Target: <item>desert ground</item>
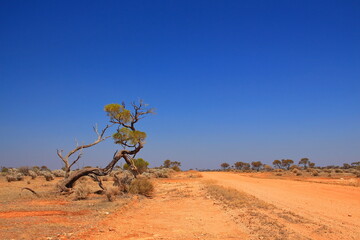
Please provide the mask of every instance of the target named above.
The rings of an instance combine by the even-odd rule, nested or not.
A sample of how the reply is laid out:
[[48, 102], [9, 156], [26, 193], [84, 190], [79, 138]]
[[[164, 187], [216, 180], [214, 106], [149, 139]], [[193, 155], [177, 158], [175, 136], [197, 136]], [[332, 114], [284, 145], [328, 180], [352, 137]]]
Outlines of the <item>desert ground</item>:
[[[3, 176], [0, 180], [0, 239], [150, 239], [300, 239], [360, 239], [360, 195], [359, 178], [341, 178], [337, 179], [277, 176], [267, 173], [198, 172], [190, 171], [175, 174], [170, 178], [151, 179], [156, 189], [151, 197], [132, 195], [119, 196], [115, 201], [110, 202], [102, 195], [92, 194], [88, 199], [75, 201], [71, 196], [53, 194], [56, 183], [59, 179], [47, 182], [40, 178], [8, 183]], [[24, 189], [25, 186], [37, 191], [39, 197]], [[96, 183], [92, 186], [96, 191]], [[110, 180], [105, 184], [111, 184]]]

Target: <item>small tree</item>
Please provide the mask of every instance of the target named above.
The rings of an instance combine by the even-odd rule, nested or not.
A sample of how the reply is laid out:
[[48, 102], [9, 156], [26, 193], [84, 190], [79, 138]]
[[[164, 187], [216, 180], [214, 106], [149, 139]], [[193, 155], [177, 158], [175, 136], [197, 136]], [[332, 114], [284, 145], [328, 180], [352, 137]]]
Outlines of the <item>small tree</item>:
[[163, 166], [165, 168], [170, 168], [171, 164], [171, 160], [168, 159], [164, 161]]
[[[73, 165], [78, 162], [78, 161], [82, 156], [82, 150], [88, 148], [92, 147], [101, 142], [112, 136], [108, 136], [104, 137], [104, 135], [107, 130], [112, 125], [108, 125], [99, 133], [97, 126], [93, 127], [94, 130], [97, 136], [97, 138], [94, 142], [87, 144], [82, 145], [78, 145], [78, 143], [76, 143], [76, 147], [65, 155], [63, 155], [63, 150], [57, 150], [57, 154], [59, 158], [63, 161], [65, 167], [61, 168], [65, 171], [65, 178], [69, 177], [70, 172]], [[70, 158], [76, 153], [78, 153], [77, 157], [73, 160], [71, 162]]]
[[242, 170], [243, 166], [244, 166], [244, 162], [235, 162], [235, 164], [234, 165], [237, 170]]
[[180, 166], [181, 166], [181, 162], [168, 160], [165, 160], [162, 166], [160, 167], [165, 168], [171, 168], [176, 171], [181, 171]]
[[141, 99], [139, 103], [131, 102], [132, 111], [127, 109], [124, 103], [120, 104], [112, 104], [106, 105], [104, 109], [109, 117], [112, 124], [118, 126], [117, 132], [113, 134], [114, 142], [122, 147], [122, 150], [116, 151], [111, 161], [103, 168], [96, 167], [92, 168], [84, 168], [74, 172], [67, 177], [62, 181], [58, 185], [61, 191], [69, 191], [78, 179], [84, 176], [89, 176], [95, 179], [99, 176], [104, 176], [109, 174], [113, 169], [120, 159], [124, 159], [126, 163], [130, 166], [130, 170], [135, 177], [139, 174], [138, 170], [133, 161], [136, 155], [144, 146], [146, 137], [146, 133], [136, 129], [136, 124], [147, 115], [153, 113], [153, 109], [149, 108]]
[[315, 167], [315, 163], [311, 162], [309, 162], [308, 166], [309, 164], [309, 168], [314, 168]]
[[281, 161], [281, 165], [282, 165], [284, 169], [289, 170], [291, 165], [295, 162], [294, 161], [290, 159], [282, 159]]
[[[141, 158], [137, 158], [139, 159], [134, 159], [134, 164], [139, 172], [140, 174], [146, 171], [149, 164], [150, 163], [146, 161]], [[126, 162], [123, 166], [123, 169], [128, 170], [130, 169], [130, 167]]]
[[302, 158], [299, 162], [298, 164], [301, 165], [303, 165], [304, 169], [307, 169], [307, 167], [310, 162], [308, 158]]
[[344, 169], [348, 169], [351, 168], [351, 165], [347, 163], [344, 163], [343, 166]]
[[263, 165], [261, 161], [253, 161], [255, 162], [251, 162], [252, 168], [257, 171], [259, 171]]
[[273, 169], [270, 165], [264, 164], [263, 167], [265, 171], [272, 171]]
[[272, 164], [275, 165], [273, 166], [279, 169], [282, 168], [282, 164], [280, 160], [274, 160]]
[[220, 165], [223, 169], [224, 170], [228, 169], [230, 165], [227, 163], [223, 163]]

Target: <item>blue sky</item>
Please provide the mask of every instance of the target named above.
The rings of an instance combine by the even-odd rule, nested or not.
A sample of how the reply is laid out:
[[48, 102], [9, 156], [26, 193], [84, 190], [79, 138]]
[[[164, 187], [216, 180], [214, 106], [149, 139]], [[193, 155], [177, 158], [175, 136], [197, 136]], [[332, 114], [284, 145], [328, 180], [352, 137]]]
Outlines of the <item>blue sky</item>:
[[[61, 163], [56, 155], [56, 149], [72, 150], [76, 139], [81, 143], [91, 142], [95, 137], [91, 127], [97, 123], [102, 127], [108, 122], [102, 106], [110, 103], [131, 101], [141, 98], [157, 109], [157, 114], [144, 119], [138, 127], [148, 133], [147, 143], [140, 156], [157, 167], [166, 159], [182, 162], [184, 168], [218, 168], [222, 162], [261, 161], [268, 164], [277, 159], [289, 158], [296, 161], [305, 156], [319, 165], [343, 164], [360, 160], [360, 3], [355, 1], [15, 1], [0, 0], [0, 166], [46, 165], [52, 168], [61, 168]], [[94, 165], [105, 166], [117, 148], [110, 140], [86, 151], [78, 166]]]

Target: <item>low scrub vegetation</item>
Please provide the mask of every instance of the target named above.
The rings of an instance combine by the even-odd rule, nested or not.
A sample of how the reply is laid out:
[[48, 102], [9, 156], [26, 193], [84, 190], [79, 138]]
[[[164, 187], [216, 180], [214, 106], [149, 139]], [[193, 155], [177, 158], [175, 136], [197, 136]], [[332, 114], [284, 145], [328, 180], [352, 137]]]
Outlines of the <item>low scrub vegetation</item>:
[[149, 180], [145, 178], [140, 178], [132, 181], [129, 187], [129, 192], [133, 194], [138, 194], [150, 197], [154, 190], [154, 187], [150, 180]]

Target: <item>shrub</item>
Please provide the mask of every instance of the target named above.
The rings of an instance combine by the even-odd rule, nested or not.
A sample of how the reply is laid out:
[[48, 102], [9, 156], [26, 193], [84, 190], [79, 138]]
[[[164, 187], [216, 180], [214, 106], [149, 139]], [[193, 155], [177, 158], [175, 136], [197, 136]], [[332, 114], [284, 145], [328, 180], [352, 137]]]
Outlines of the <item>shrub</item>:
[[16, 180], [19, 181], [25, 180], [24, 179], [24, 175], [21, 173], [17, 173], [16, 176]]
[[300, 167], [296, 165], [293, 165], [288, 168], [291, 170], [300, 169]]
[[90, 189], [89, 185], [82, 183], [78, 185], [75, 191], [75, 200], [80, 200], [87, 199], [89, 194], [91, 193], [91, 189]]
[[178, 166], [172, 166], [174, 167], [170, 168], [177, 172], [181, 171], [180, 167]]
[[53, 170], [52, 173], [55, 177], [65, 177], [65, 171], [61, 169], [56, 169], [58, 170]]
[[120, 192], [120, 189], [117, 187], [113, 187], [108, 189], [107, 189], [105, 193], [106, 197], [107, 197], [108, 201], [113, 202], [116, 198], [117, 194], [118, 196]]
[[134, 194], [138, 194], [146, 196], [151, 196], [152, 192], [153, 194], [154, 187], [150, 180], [143, 178], [139, 178], [141, 179], [136, 179], [132, 181], [129, 188], [129, 192]]
[[282, 176], [282, 173], [277, 173], [274, 175], [278, 176]]
[[29, 172], [30, 168], [26, 166], [24, 166], [19, 168], [18, 167], [18, 172], [22, 173], [24, 176], [29, 176]]
[[319, 176], [319, 173], [317, 171], [313, 171], [315, 172], [312, 172], [312, 176]]
[[273, 172], [284, 172], [284, 170], [282, 169], [274, 169]]
[[336, 168], [335, 173], [343, 173], [343, 171], [339, 169], [337, 169]]
[[301, 176], [303, 174], [301, 172], [297, 172], [296, 175], [297, 176]]
[[52, 173], [48, 172], [43, 172], [43, 176], [45, 177], [46, 181], [50, 181], [54, 180], [54, 175]]
[[113, 185], [118, 187], [120, 191], [124, 192], [128, 192], [129, 191], [129, 187], [131, 183], [134, 178], [133, 174], [131, 172], [127, 171], [123, 171], [123, 172], [116, 175], [114, 175], [114, 181]]
[[8, 168], [4, 167], [2, 167], [1, 170], [2, 173], [6, 173], [10, 170]]
[[33, 170], [29, 170], [28, 172], [30, 177], [31, 176], [32, 179], [36, 179], [37, 175]]
[[15, 175], [11, 174], [6, 176], [6, 180], [9, 182], [16, 181], [17, 180]]
[[[137, 158], [139, 159], [134, 159], [134, 164], [137, 168], [140, 174], [146, 171], [148, 167], [149, 163], [149, 162], [146, 161], [141, 158]], [[130, 169], [128, 164], [126, 162], [123, 167], [125, 170], [129, 170]]]

